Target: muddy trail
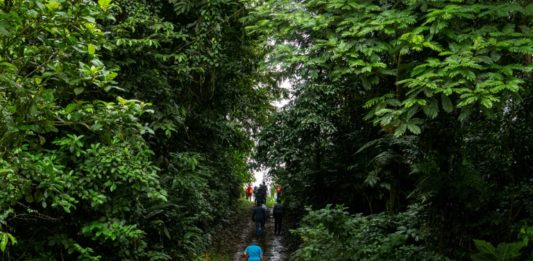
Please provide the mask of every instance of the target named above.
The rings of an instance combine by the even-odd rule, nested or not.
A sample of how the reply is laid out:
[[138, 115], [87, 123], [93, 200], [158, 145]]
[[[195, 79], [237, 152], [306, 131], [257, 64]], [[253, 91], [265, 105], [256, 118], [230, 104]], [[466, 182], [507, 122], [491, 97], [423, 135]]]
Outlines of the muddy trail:
[[[271, 216], [267, 221], [265, 225], [265, 232], [259, 240], [259, 246], [263, 249], [264, 253], [265, 260], [270, 261], [282, 261], [287, 260], [287, 253], [283, 243], [283, 235], [274, 235], [274, 221]], [[240, 242], [238, 246], [236, 246], [233, 258], [233, 260], [244, 260], [242, 256], [243, 251], [246, 246], [250, 243], [255, 236], [255, 224], [251, 220], [251, 208], [249, 208], [241, 214], [246, 215], [247, 219], [242, 219], [241, 227], [243, 228], [241, 235]], [[271, 210], [269, 208], [269, 213]]]

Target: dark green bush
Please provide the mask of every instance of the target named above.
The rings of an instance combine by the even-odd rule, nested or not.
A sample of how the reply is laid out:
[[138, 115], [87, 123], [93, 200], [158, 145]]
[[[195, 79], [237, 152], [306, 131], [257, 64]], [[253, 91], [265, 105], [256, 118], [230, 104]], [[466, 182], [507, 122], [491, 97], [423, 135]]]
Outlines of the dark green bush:
[[343, 206], [328, 206], [319, 210], [308, 209], [308, 213], [302, 220], [301, 227], [294, 231], [302, 241], [301, 247], [291, 256], [295, 260], [343, 260], [449, 260], [437, 254], [427, 247], [428, 234], [420, 223], [417, 217], [418, 208], [411, 207], [408, 211], [393, 215], [389, 215], [384, 213], [366, 216], [360, 215], [350, 215]]

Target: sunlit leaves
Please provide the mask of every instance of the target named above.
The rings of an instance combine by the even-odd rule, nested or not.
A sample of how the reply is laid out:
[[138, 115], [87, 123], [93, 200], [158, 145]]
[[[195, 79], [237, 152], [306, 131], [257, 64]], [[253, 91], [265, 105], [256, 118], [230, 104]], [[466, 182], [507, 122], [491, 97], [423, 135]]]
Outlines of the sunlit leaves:
[[111, 3], [112, 0], [98, 0], [98, 4], [105, 12], [110, 7]]
[[49, 0], [47, 4], [46, 3], [46, 7], [51, 11], [54, 11], [60, 8], [61, 4], [59, 1], [55, 0]]
[[1, 252], [5, 252], [6, 248], [9, 245], [7, 244], [15, 245], [17, 241], [16, 240], [10, 233], [0, 231], [0, 250]]
[[91, 56], [95, 54], [96, 47], [94, 47], [96, 46], [92, 44], [88, 44], [87, 49], [89, 55], [91, 55]]

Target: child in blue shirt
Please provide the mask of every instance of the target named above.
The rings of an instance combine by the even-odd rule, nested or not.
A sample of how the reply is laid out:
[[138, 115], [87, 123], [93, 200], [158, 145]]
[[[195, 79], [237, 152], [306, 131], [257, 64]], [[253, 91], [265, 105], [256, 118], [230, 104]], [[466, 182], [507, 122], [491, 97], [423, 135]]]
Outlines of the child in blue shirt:
[[263, 261], [263, 252], [261, 248], [257, 243], [256, 240], [253, 240], [251, 244], [245, 248], [243, 255], [245, 257], [245, 261]]

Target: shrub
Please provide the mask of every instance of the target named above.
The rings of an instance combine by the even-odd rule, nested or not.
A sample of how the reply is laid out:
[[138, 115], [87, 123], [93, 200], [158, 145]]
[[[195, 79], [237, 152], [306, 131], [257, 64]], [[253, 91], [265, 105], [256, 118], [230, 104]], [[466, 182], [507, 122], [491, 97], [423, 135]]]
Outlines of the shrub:
[[345, 207], [328, 205], [324, 208], [319, 210], [307, 209], [308, 213], [303, 219], [301, 227], [293, 231], [301, 238], [302, 243], [298, 250], [293, 253], [294, 260], [449, 260], [446, 258], [438, 255], [427, 247], [428, 237], [417, 217], [419, 207], [415, 206], [404, 212], [393, 215], [383, 213], [365, 216], [360, 214], [352, 215], [347, 212]]

